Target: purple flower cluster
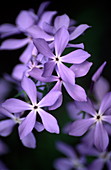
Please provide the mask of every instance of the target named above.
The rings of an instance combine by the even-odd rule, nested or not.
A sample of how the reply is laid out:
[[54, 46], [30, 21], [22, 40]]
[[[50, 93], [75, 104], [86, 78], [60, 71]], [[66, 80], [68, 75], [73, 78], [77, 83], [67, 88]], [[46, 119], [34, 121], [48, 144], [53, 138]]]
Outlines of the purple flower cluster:
[[[51, 114], [49, 112], [58, 108], [63, 104], [63, 94], [62, 85], [66, 90], [66, 91], [73, 101], [69, 107], [71, 111], [70, 115], [75, 122], [69, 124], [64, 128], [64, 132], [72, 136], [79, 136], [86, 135], [82, 138], [84, 145], [80, 144], [78, 152], [82, 156], [78, 157], [73, 149], [61, 142], [57, 144], [57, 148], [65, 154], [69, 158], [62, 158], [55, 161], [54, 165], [57, 170], [69, 170], [72, 168], [79, 170], [86, 170], [87, 161], [85, 157], [91, 149], [96, 146], [98, 159], [93, 162], [89, 169], [90, 169], [97, 165], [98, 166], [103, 167], [103, 163], [102, 159], [108, 160], [108, 168], [111, 164], [110, 150], [108, 153], [108, 149], [111, 121], [111, 93], [109, 90], [109, 84], [100, 76], [106, 64], [105, 61], [92, 77], [92, 83], [90, 93], [94, 95], [95, 100], [90, 99], [87, 95], [83, 87], [77, 84], [76, 78], [83, 77], [89, 72], [92, 62], [86, 60], [91, 56], [88, 52], [84, 50], [84, 43], [76, 44], [72, 43], [72, 41], [79, 37], [87, 29], [91, 27], [86, 24], [82, 24], [76, 27], [75, 21], [69, 18], [69, 16], [65, 14], [59, 16], [56, 11], [46, 11], [46, 8], [49, 4], [49, 2], [43, 2], [39, 8], [36, 15], [33, 10], [22, 10], [17, 17], [15, 25], [9, 24], [2, 24], [0, 27], [0, 35], [2, 39], [17, 34], [24, 34], [24, 39], [10, 39], [2, 41], [0, 48], [0, 50], [15, 50], [27, 46], [19, 58], [20, 64], [16, 65], [13, 69], [11, 76], [5, 76], [8, 82], [14, 83], [18, 93], [12, 98], [6, 99], [4, 89], [10, 89], [7, 83], [8, 88], [3, 85], [4, 87], [0, 88], [1, 99], [0, 100], [0, 136], [8, 136], [12, 131], [15, 125], [18, 124], [18, 134], [23, 145], [30, 148], [36, 148], [36, 140], [33, 133], [34, 129], [39, 132], [45, 130], [51, 133], [59, 134], [60, 131], [58, 123], [55, 117]], [[71, 48], [71, 52], [67, 53], [67, 49]], [[93, 156], [93, 151], [89, 153]], [[0, 82], [0, 87], [2, 86], [1, 81]], [[86, 147], [86, 143], [90, 149]], [[90, 142], [89, 136], [91, 138]]]

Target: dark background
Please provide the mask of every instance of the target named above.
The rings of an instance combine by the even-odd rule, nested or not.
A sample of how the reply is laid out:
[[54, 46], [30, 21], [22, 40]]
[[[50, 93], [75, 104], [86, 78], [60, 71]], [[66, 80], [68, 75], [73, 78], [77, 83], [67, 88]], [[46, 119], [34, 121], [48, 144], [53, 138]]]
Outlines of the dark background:
[[[83, 88], [88, 88], [90, 83], [91, 77], [95, 70], [105, 61], [107, 61], [107, 65], [104, 70], [103, 74], [111, 84], [111, 14], [110, 1], [76, 1], [72, 0], [64, 1], [60, 0], [50, 1], [53, 3], [46, 9], [51, 10], [56, 10], [60, 15], [65, 13], [69, 15], [69, 17], [77, 21], [77, 25], [82, 24], [88, 24], [92, 27], [85, 32], [82, 36], [74, 42], [83, 42], [85, 45], [85, 50], [91, 54], [91, 58], [88, 60], [93, 62], [93, 65], [87, 77], [81, 78], [80, 83], [85, 87]], [[62, 155], [57, 151], [55, 147], [55, 143], [57, 140], [61, 140], [73, 145], [78, 139], [61, 133], [60, 135], [51, 134], [47, 132], [37, 133], [34, 132], [37, 140], [37, 148], [33, 150], [34, 149], [28, 149], [22, 146], [17, 133], [17, 129], [15, 129], [13, 133], [7, 138], [2, 138], [2, 140], [8, 144], [10, 148], [10, 152], [6, 155], [1, 158], [6, 164], [9, 169], [28, 170], [28, 169], [35, 170], [52, 170], [53, 168], [52, 164], [55, 159]], [[36, 11], [42, 1], [34, 0], [24, 0], [20, 1], [18, 0], [14, 1], [10, 0], [10, 1], [5, 0], [1, 2], [0, 9], [0, 24], [6, 23], [10, 23], [14, 24], [15, 19], [18, 14], [20, 10], [32, 8]], [[1, 59], [0, 64], [0, 73], [1, 77], [4, 72], [10, 74], [14, 66], [19, 63], [18, 59], [23, 49], [13, 51], [4, 51], [0, 52]], [[70, 119], [66, 111], [66, 105], [63, 103], [62, 107], [52, 113], [56, 117], [61, 129], [63, 126]], [[65, 97], [64, 102], [70, 101], [70, 97]]]

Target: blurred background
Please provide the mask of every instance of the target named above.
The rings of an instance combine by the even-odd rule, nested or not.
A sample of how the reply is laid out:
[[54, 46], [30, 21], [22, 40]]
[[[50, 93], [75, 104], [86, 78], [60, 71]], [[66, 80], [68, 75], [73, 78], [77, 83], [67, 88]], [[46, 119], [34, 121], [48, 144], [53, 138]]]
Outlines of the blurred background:
[[[79, 82], [86, 90], [89, 88], [92, 75], [101, 64], [105, 61], [107, 61], [107, 64], [104, 70], [103, 75], [111, 84], [111, 12], [110, 1], [89, 1], [83, 0], [85, 1], [70, 0], [66, 1], [58, 0], [53, 0], [47, 9], [48, 10], [53, 10], [58, 11], [58, 15], [61, 15], [65, 13], [71, 18], [77, 21], [76, 25], [83, 24], [87, 24], [91, 26], [91, 28], [87, 30], [84, 34], [75, 40], [74, 42], [83, 42], [85, 45], [85, 50], [91, 54], [89, 61], [93, 62], [93, 65], [87, 76], [80, 78]], [[65, 142], [74, 146], [78, 142], [78, 138], [75, 138], [62, 133], [62, 128], [67, 122], [71, 120], [67, 112], [66, 106], [69, 101], [72, 101], [64, 91], [64, 102], [62, 106], [58, 109], [51, 113], [57, 118], [61, 130], [61, 134], [57, 135], [48, 133], [49, 132], [44, 131], [40, 133], [34, 132], [37, 141], [37, 145], [36, 149], [30, 149], [23, 147], [19, 139], [17, 129], [15, 128], [12, 134], [4, 139], [2, 136], [2, 140], [8, 145], [10, 149], [8, 154], [2, 156], [1, 159], [6, 165], [9, 169], [26, 170], [30, 169], [31, 170], [53, 170], [53, 161], [57, 158], [61, 156], [60, 152], [56, 150], [55, 145], [56, 141], [61, 140]], [[3, 0], [0, 6], [0, 24], [6, 23], [10, 23], [14, 24], [17, 16], [22, 9], [27, 10], [31, 8], [36, 12], [40, 4], [45, 1], [37, 0], [29, 0], [25, 1], [25, 0], [20, 1], [18, 0], [14, 1], [10, 0], [11, 1]], [[0, 54], [1, 58], [0, 65], [0, 76], [2, 77], [4, 73], [11, 74], [12, 70], [15, 65], [19, 63], [18, 59], [23, 49], [18, 50], [8, 51], [1, 51]]]

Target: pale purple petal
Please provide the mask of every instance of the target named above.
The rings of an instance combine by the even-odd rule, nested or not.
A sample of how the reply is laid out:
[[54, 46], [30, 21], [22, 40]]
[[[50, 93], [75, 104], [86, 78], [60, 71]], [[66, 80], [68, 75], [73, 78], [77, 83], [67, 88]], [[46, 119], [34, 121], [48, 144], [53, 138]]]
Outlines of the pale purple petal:
[[78, 109], [74, 102], [69, 102], [66, 107], [67, 107], [67, 110], [68, 114], [71, 118], [71, 119], [75, 120], [73, 119], [82, 119], [83, 115], [83, 114], [78, 113], [80, 112], [80, 109]]
[[15, 127], [15, 122], [13, 120], [9, 119], [8, 120], [4, 120], [0, 121], [0, 135], [2, 136], [6, 136], [10, 135], [11, 131], [12, 132], [14, 125]]
[[92, 147], [94, 143], [94, 141], [92, 140], [88, 140], [94, 138], [94, 130], [95, 130], [94, 126], [92, 126], [85, 136], [82, 138], [82, 142], [87, 146]]
[[57, 90], [53, 90], [51, 91], [44, 96], [38, 104], [39, 107], [43, 107], [50, 106], [54, 105], [55, 103], [61, 95], [61, 92]]
[[12, 77], [17, 80], [21, 81], [23, 77], [24, 73], [27, 69], [26, 65], [22, 64], [19, 64], [15, 66], [12, 72]]
[[103, 122], [97, 122], [95, 127], [94, 138], [94, 143], [98, 150], [101, 151], [105, 151], [108, 145], [109, 141], [108, 135], [107, 132], [104, 127], [102, 123]]
[[20, 33], [20, 30], [14, 25], [6, 23], [7, 24], [4, 24], [0, 25], [0, 35], [1, 33], [0, 37], [3, 38], [10, 36], [14, 34], [16, 34]]
[[53, 133], [57, 133], [58, 135], [59, 131], [59, 127], [57, 121], [52, 115], [41, 109], [39, 109], [38, 112], [42, 120], [42, 124], [43, 122], [44, 127], [48, 132]]
[[64, 82], [64, 84], [63, 82], [64, 86], [66, 89], [68, 93], [73, 99], [77, 101], [82, 101], [80, 102], [84, 101], [87, 101], [87, 98], [85, 90], [80, 86], [75, 84], [76, 85], [73, 85], [69, 83]]
[[86, 24], [82, 24], [77, 27], [75, 29], [70, 35], [70, 40], [71, 40], [75, 39], [83, 33], [86, 29], [90, 27], [91, 26], [89, 26]]
[[75, 84], [75, 75], [73, 71], [69, 68], [63, 64], [61, 63], [57, 63], [58, 71], [60, 75], [60, 76], [64, 82], [67, 82], [73, 85]]
[[38, 68], [33, 68], [29, 73], [29, 75], [37, 80], [44, 82], [50, 82], [57, 81], [58, 80], [57, 76], [44, 77], [42, 76], [43, 72], [44, 71]]
[[56, 146], [57, 150], [58, 150], [68, 157], [72, 158], [74, 158], [72, 159], [77, 158], [76, 154], [74, 150], [71, 146], [66, 144], [63, 142], [59, 142], [61, 141], [57, 142], [56, 141]]
[[81, 77], [86, 75], [90, 69], [90, 67], [91, 67], [93, 63], [91, 62], [86, 61], [80, 64], [75, 64], [70, 67], [71, 70], [75, 73], [75, 77]]
[[92, 81], [96, 82], [99, 78], [106, 64], [106, 60], [98, 69], [94, 74], [92, 77]]
[[18, 49], [24, 46], [29, 43], [30, 39], [29, 41], [29, 38], [24, 38], [26, 39], [10, 39], [3, 41], [3, 42], [0, 47], [1, 50], [13, 50]]
[[13, 31], [13, 29], [17, 29], [18, 28], [14, 25], [7, 23], [5, 24], [0, 25], [0, 33], [4, 33]]
[[33, 134], [34, 133], [30, 133], [21, 140], [24, 146], [30, 148], [36, 148], [36, 140]]
[[46, 23], [51, 24], [52, 19], [57, 12], [55, 11], [47, 11], [43, 13], [37, 25], [41, 28], [43, 29], [44, 22], [48, 22]]
[[67, 158], [60, 158], [56, 160], [55, 159], [54, 165], [55, 169], [58, 170], [71, 170], [73, 168], [73, 164], [72, 161], [71, 161]]
[[39, 16], [40, 17], [43, 13], [44, 11], [51, 2], [49, 1], [44, 1], [46, 2], [42, 2], [39, 7], [37, 14], [37, 16]]
[[33, 43], [31, 42], [26, 48], [22, 54], [20, 55], [19, 60], [23, 63], [25, 64], [28, 63], [28, 62], [30, 59], [32, 55], [32, 51], [34, 47]]
[[37, 93], [36, 86], [33, 81], [29, 78], [28, 79], [25, 75], [21, 83], [21, 85], [22, 87], [29, 97], [32, 103], [32, 104], [36, 104], [37, 100]]
[[[80, 154], [87, 156], [93, 156], [97, 157], [101, 154], [100, 153], [95, 147], [90, 146], [85, 143], [81, 143], [83, 144], [78, 144], [76, 148], [77, 148], [77, 152], [78, 150]], [[92, 138], [87, 138], [88, 142], [90, 141], [88, 140], [93, 138], [93, 136], [89, 136]]]
[[[61, 94], [54, 104], [55, 105], [53, 105], [47, 108], [50, 110], [54, 110], [61, 106], [61, 105], [63, 101], [63, 97], [62, 92]], [[50, 90], [53, 91], [60, 91], [61, 93], [61, 89], [62, 83], [61, 81], [58, 81], [53, 88], [53, 89]]]
[[105, 111], [107, 111], [107, 109], [111, 108], [111, 92], [108, 92], [104, 97], [101, 103], [99, 111], [99, 114], [105, 114]]
[[99, 102], [101, 102], [106, 93], [110, 90], [110, 86], [109, 83], [105, 78], [101, 77], [98, 79], [99, 80], [95, 82], [93, 88], [93, 90], [94, 94]]
[[2, 107], [9, 111], [9, 112], [13, 113], [17, 113], [22, 112], [26, 110], [31, 110], [31, 105], [21, 100], [13, 98], [9, 98], [11, 99], [7, 99], [2, 105]]
[[33, 17], [31, 16], [29, 11], [23, 10], [19, 13], [19, 14], [16, 19], [16, 23], [20, 29], [24, 30], [33, 25], [34, 23], [35, 22]]
[[95, 120], [93, 119], [95, 118], [91, 118], [87, 119], [83, 119], [77, 120], [73, 123], [72, 123], [70, 128], [69, 135], [76, 136], [82, 136], [85, 132], [86, 134], [86, 131], [91, 127], [89, 126], [93, 125]]
[[44, 66], [44, 70], [42, 75], [43, 77], [47, 77], [51, 76], [54, 70], [56, 63], [53, 61], [49, 61], [45, 63]]
[[90, 100], [88, 98], [86, 102], [75, 102], [75, 104], [78, 108], [79, 109], [82, 111], [83, 111], [92, 115], [93, 117], [96, 113], [96, 112]]
[[35, 126], [34, 128], [39, 132], [43, 131], [44, 129], [43, 123], [42, 125], [41, 123], [36, 121]]
[[110, 124], [111, 124], [111, 115], [105, 115], [107, 116], [103, 115], [102, 118], [102, 120]]
[[0, 113], [6, 116], [6, 117], [13, 118], [14, 118], [13, 114], [12, 114], [2, 107], [0, 105]]
[[31, 111], [27, 116], [22, 122], [19, 126], [19, 133], [20, 139], [22, 139], [28, 135], [33, 129], [35, 125], [36, 119], [36, 112], [35, 111]]
[[55, 52], [56, 56], [60, 56], [66, 47], [68, 43], [69, 39], [69, 34], [66, 28], [64, 27], [60, 28], [56, 33], [54, 39], [55, 48]]
[[87, 52], [81, 49], [80, 49], [73, 51], [66, 55], [62, 57], [61, 56], [61, 61], [66, 63], [79, 64], [83, 62], [88, 58], [90, 57], [90, 54]]
[[75, 44], [68, 43], [67, 47], [79, 48], [84, 49], [84, 44], [83, 43]]
[[102, 170], [104, 165], [104, 161], [103, 160], [98, 158], [99, 159], [94, 160], [89, 166], [88, 169], [90, 170], [94, 170], [97, 166], [97, 170]]
[[29, 27], [26, 31], [28, 32], [29, 36], [33, 37], [34, 39], [39, 38], [45, 39], [47, 41], [53, 41], [54, 39], [54, 37], [53, 36], [48, 34], [42, 29], [38, 26], [37, 25], [33, 25], [35, 26]]
[[34, 41], [34, 45], [35, 45], [39, 52], [48, 58], [53, 58], [54, 56], [54, 55], [48, 45], [48, 43], [43, 39], [40, 38], [32, 40]]
[[62, 27], [64, 26], [67, 30], [68, 29], [70, 21], [69, 17], [67, 16], [69, 15], [64, 14], [60, 16], [58, 16], [56, 17], [54, 22], [54, 26], [56, 30], [56, 31]]

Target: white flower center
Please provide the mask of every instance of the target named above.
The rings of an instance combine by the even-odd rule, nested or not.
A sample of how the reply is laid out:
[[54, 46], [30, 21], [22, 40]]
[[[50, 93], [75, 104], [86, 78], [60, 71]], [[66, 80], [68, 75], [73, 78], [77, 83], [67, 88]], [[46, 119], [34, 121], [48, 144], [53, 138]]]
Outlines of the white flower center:
[[21, 123], [21, 119], [17, 117], [16, 118], [15, 116], [14, 121], [19, 124]]
[[55, 56], [54, 59], [55, 62], [57, 63], [61, 61], [61, 60], [60, 56]]
[[98, 122], [102, 121], [102, 115], [98, 114], [96, 114], [95, 117], [96, 121]]

